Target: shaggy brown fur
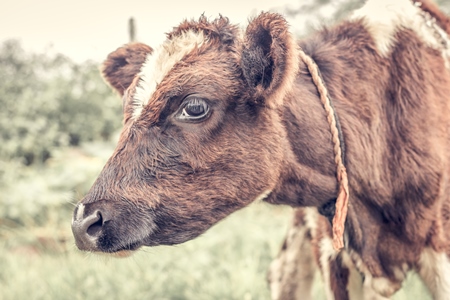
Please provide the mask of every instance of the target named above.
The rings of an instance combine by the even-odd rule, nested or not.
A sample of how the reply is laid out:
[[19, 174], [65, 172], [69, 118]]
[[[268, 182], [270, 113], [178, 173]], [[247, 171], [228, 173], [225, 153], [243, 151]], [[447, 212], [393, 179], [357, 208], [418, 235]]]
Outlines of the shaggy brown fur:
[[[435, 99], [439, 99], [443, 108], [447, 109], [449, 97], [448, 73], [439, 59], [427, 59], [421, 64], [431, 67], [423, 69], [411, 63], [415, 58], [425, 59], [416, 52], [422, 43], [416, 40], [412, 32], [399, 32], [397, 36], [398, 44], [392, 53], [390, 69], [390, 76], [381, 76], [389, 81], [382, 83], [381, 90], [386, 86], [386, 96], [392, 101], [386, 103], [384, 115], [393, 126], [389, 128], [381, 128], [384, 122], [376, 119], [381, 115], [374, 116], [366, 115], [380, 111], [374, 107], [360, 107], [360, 118], [370, 124], [370, 120], [377, 120], [377, 127], [372, 135], [361, 132], [359, 127], [353, 127], [368, 139], [364, 143], [372, 146], [370, 154], [379, 153], [378, 158], [374, 157], [360, 160], [369, 163], [370, 159], [383, 162], [391, 154], [393, 159], [405, 160], [399, 164], [392, 161], [384, 162], [385, 170], [369, 170], [362, 165], [358, 167], [361, 176], [372, 173], [367, 183], [360, 185], [359, 197], [366, 207], [358, 205], [351, 200], [350, 208], [353, 212], [346, 223], [353, 223], [349, 236], [349, 242], [360, 241], [351, 246], [351, 251], [345, 250], [339, 255], [327, 258], [329, 265], [325, 266], [321, 265], [320, 256], [327, 255], [321, 252], [320, 242], [329, 240], [331, 236], [330, 228], [323, 217], [319, 217], [315, 226], [319, 228], [311, 233], [311, 240], [304, 239], [304, 243], [310, 243], [318, 265], [325, 276], [329, 276], [329, 288], [336, 299], [349, 299], [349, 278], [348, 268], [355, 269], [354, 263], [342, 264], [342, 257], [347, 256], [349, 251], [358, 262], [365, 248], [370, 254], [363, 261], [370, 269], [370, 273], [376, 277], [391, 278], [393, 286], [400, 287], [402, 277], [398, 278], [392, 272], [400, 270], [404, 274], [408, 269], [417, 267], [420, 254], [424, 246], [449, 253], [448, 231], [450, 215], [450, 205], [445, 195], [448, 191], [448, 183], [442, 180], [442, 171], [432, 171], [433, 166], [444, 171], [447, 158], [445, 145], [438, 141], [440, 136], [448, 136], [448, 130], [439, 124], [448, 122], [446, 116], [436, 117], [437, 109], [428, 103], [421, 104], [429, 86], [425, 85], [418, 89], [409, 88], [405, 90], [402, 86], [406, 86], [411, 82], [408, 78], [414, 77], [417, 84], [435, 76], [437, 89]], [[450, 34], [449, 18], [443, 14], [432, 1], [422, 1], [421, 8], [435, 18], [439, 25]], [[279, 264], [298, 250], [283, 247], [270, 269], [269, 275], [289, 272], [290, 266]], [[273, 290], [278, 289], [279, 294], [298, 289], [306, 282], [291, 282], [286, 279], [279, 279], [279, 281], [269, 280]], [[428, 147], [435, 147], [436, 157], [441, 157], [442, 161], [423, 162], [423, 157], [431, 157]], [[342, 82], [331, 87], [345, 87], [337, 98], [348, 98], [348, 84]], [[300, 299], [293, 292], [273, 299]], [[435, 194], [428, 192], [430, 179], [434, 180]], [[422, 143], [434, 132], [434, 137], [428, 146]], [[304, 218], [304, 213], [299, 209], [295, 215], [295, 219]], [[416, 120], [406, 118], [410, 113], [423, 119]], [[316, 49], [324, 49], [307, 40], [304, 47], [313, 44]], [[399, 145], [399, 140], [408, 141], [408, 148]], [[352, 184], [352, 199], [354, 199], [357, 185]], [[433, 290], [436, 299], [444, 299], [442, 295]], [[407, 190], [399, 192], [397, 187], [410, 186]], [[382, 144], [386, 147], [385, 154], [379, 150]], [[412, 163], [418, 171], [408, 170]], [[440, 54], [436, 51], [429, 49], [424, 52]], [[330, 76], [329, 82], [336, 81], [336, 76]], [[402, 263], [407, 263], [408, 268], [399, 267]], [[364, 74], [358, 72], [357, 77], [364, 78]], [[412, 199], [420, 200], [420, 207]], [[380, 61], [370, 66], [385, 64]], [[362, 64], [356, 70], [364, 71]], [[413, 97], [417, 98], [416, 103], [410, 101]], [[420, 130], [428, 137], [420, 136]], [[383, 198], [391, 204], [383, 203]], [[416, 185], [423, 181], [422, 187]], [[410, 183], [403, 181], [407, 177]], [[362, 188], [364, 184], [371, 188]], [[376, 80], [368, 78], [368, 82]], [[373, 101], [376, 106], [381, 104]], [[412, 154], [418, 157], [413, 159]], [[379, 216], [375, 217], [378, 210]]]
[[[268, 195], [267, 202], [298, 207], [322, 207], [336, 197], [337, 186], [330, 130], [314, 84], [306, 67], [298, 59], [298, 49], [284, 19], [276, 14], [264, 13], [251, 21], [242, 39], [236, 27], [223, 18], [210, 22], [203, 18], [196, 22], [184, 22], [167, 37], [172, 39], [190, 30], [203, 32], [208, 39], [177, 62], [161, 82], [138, 118], [132, 119], [133, 99], [139, 79], [139, 65], [151, 48], [138, 45], [121, 48], [108, 57], [103, 72], [106, 80], [124, 96], [124, 126], [117, 148], [88, 194], [75, 209], [72, 227], [77, 245], [81, 250], [119, 253], [147, 246], [182, 243], [199, 235], [226, 216], [250, 203], [261, 195]], [[420, 257], [428, 248], [433, 254], [450, 253], [450, 182], [449, 177], [450, 73], [446, 70], [441, 50], [428, 47], [413, 30], [398, 28], [390, 55], [381, 56], [363, 20], [352, 20], [322, 31], [300, 43], [301, 48], [315, 60], [327, 85], [341, 123], [346, 149], [345, 156], [351, 194], [345, 234], [346, 238], [345, 252], [335, 253], [326, 247], [329, 225], [326, 219], [318, 217], [311, 243], [320, 266], [325, 272], [330, 295], [336, 299], [347, 299], [351, 293], [347, 286], [350, 274], [356, 269], [364, 275], [365, 281], [378, 295], [389, 296], [399, 288], [407, 269], [421, 270]], [[187, 106], [202, 103], [206, 113], [198, 119], [185, 119]], [[438, 300], [448, 290], [447, 281], [440, 285], [427, 277], [429, 285]], [[431, 266], [433, 275], [446, 276], [438, 266]]]

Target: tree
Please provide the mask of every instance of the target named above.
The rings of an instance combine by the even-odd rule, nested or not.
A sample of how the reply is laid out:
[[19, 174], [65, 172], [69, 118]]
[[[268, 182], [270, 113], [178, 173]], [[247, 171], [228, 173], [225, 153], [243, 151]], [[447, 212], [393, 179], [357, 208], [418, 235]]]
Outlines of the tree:
[[0, 47], [0, 111], [0, 160], [20, 159], [26, 165], [46, 161], [51, 155], [55, 148], [70, 145], [77, 145], [82, 142], [97, 139], [108, 139], [114, 131], [120, 127], [120, 102], [102, 80], [96, 63], [88, 62], [81, 64], [76, 64], [68, 58], [60, 54], [55, 55], [35, 54], [25, 52], [18, 41], [12, 40], [3, 43]]

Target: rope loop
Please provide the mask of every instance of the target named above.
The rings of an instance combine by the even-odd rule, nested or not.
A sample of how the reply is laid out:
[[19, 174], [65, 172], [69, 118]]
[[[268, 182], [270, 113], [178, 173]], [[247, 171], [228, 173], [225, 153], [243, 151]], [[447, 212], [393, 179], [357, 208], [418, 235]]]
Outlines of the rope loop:
[[336, 120], [336, 114], [331, 102], [328, 92], [317, 65], [312, 58], [305, 53], [301, 48], [299, 52], [301, 58], [308, 68], [314, 83], [318, 91], [322, 103], [324, 107], [329, 125], [331, 130], [335, 162], [336, 166], [336, 175], [339, 186], [338, 196], [336, 202], [336, 211], [332, 222], [333, 240], [333, 246], [336, 251], [340, 251], [344, 246], [344, 237], [345, 223], [347, 215], [349, 195], [348, 180], [347, 172], [343, 160], [343, 145], [341, 145], [340, 131], [339, 126]]

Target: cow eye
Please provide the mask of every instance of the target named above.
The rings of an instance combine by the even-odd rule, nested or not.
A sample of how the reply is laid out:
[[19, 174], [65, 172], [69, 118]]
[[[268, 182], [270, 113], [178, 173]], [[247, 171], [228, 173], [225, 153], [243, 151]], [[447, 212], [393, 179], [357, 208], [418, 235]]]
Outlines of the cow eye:
[[204, 99], [196, 97], [188, 97], [184, 102], [181, 108], [181, 112], [178, 113], [177, 118], [183, 121], [199, 121], [203, 119], [209, 115], [210, 109], [208, 103]]

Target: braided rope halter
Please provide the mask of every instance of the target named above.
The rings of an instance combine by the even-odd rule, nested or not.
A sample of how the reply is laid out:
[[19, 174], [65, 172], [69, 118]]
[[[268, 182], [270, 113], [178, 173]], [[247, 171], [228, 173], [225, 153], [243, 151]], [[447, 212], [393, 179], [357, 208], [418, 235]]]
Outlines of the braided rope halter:
[[300, 57], [307, 66], [318, 92], [326, 113], [328, 122], [331, 130], [335, 162], [337, 171], [337, 179], [339, 186], [338, 196], [337, 196], [335, 212], [332, 223], [333, 239], [333, 247], [336, 251], [340, 251], [344, 246], [344, 236], [345, 224], [348, 208], [349, 193], [347, 172], [343, 160], [343, 145], [341, 145], [341, 141], [339, 124], [337, 121], [337, 116], [330, 100], [326, 86], [322, 79], [317, 65], [312, 58], [305, 53], [301, 48], [299, 52]]

